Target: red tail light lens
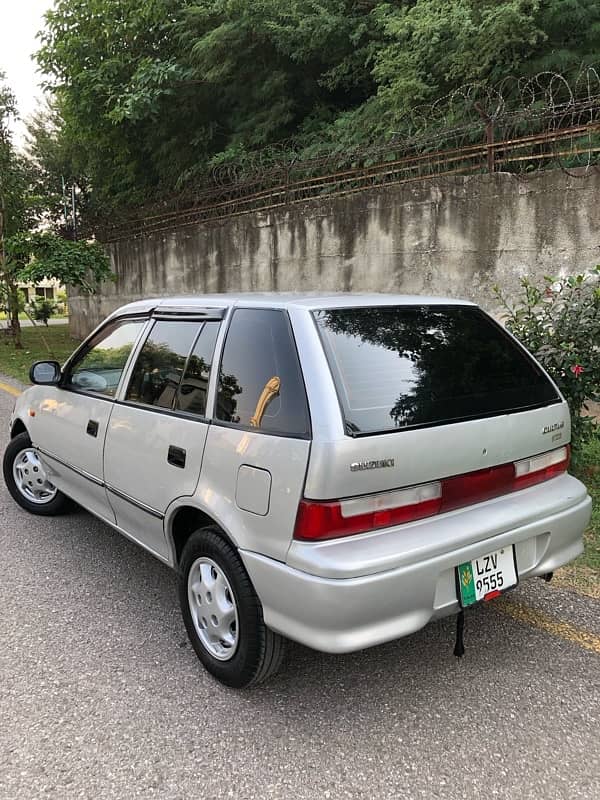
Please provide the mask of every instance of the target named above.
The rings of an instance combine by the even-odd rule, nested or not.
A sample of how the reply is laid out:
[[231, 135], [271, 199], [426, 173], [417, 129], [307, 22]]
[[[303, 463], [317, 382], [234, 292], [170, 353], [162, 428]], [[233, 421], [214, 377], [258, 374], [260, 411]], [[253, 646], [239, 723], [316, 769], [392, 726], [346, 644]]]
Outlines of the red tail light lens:
[[338, 501], [322, 502], [303, 499], [299, 506], [294, 535], [295, 539], [317, 540], [341, 537], [380, 528], [388, 527], [410, 521], [434, 515], [439, 512], [441, 503], [441, 484], [437, 482], [402, 490]]
[[568, 445], [552, 451], [515, 462], [496, 466], [421, 485], [379, 494], [334, 501], [316, 501], [303, 499], [299, 505], [294, 534], [295, 539], [311, 541], [332, 539], [392, 526], [428, 517], [443, 512], [471, 505], [543, 482], [566, 471], [570, 461], [570, 449]]
[[447, 511], [484, 501], [513, 491], [513, 485], [515, 472], [513, 462], [445, 479], [443, 483], [443, 490], [442, 511]]

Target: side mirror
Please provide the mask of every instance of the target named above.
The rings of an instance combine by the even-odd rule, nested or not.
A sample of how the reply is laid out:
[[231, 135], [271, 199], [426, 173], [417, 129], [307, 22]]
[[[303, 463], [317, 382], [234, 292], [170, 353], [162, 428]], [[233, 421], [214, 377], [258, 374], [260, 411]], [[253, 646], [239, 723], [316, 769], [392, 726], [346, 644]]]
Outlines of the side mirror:
[[62, 374], [61, 368], [59, 363], [55, 361], [38, 361], [31, 366], [29, 374], [30, 381], [34, 384], [43, 385], [54, 385], [58, 384], [61, 378]]

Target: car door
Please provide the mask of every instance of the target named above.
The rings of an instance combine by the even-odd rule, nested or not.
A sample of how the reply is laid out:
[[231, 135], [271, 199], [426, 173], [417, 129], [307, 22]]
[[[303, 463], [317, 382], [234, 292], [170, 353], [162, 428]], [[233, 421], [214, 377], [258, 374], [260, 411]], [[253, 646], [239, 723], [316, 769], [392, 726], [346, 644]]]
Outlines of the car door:
[[66, 367], [60, 386], [38, 387], [41, 396], [36, 411], [35, 423], [32, 427], [32, 439], [42, 458], [51, 471], [53, 483], [66, 494], [87, 509], [113, 523], [115, 518], [104, 488], [103, 469], [103, 452], [104, 442], [117, 388], [132, 350], [147, 320], [139, 317], [117, 319], [109, 322], [77, 351]]
[[163, 529], [164, 515], [169, 504], [178, 497], [192, 495], [198, 483], [208, 426], [205, 415], [207, 387], [215, 344], [222, 312], [216, 309], [200, 318], [196, 315], [174, 319], [157, 315], [139, 352], [110, 420], [104, 451], [104, 474], [109, 498], [119, 526], [133, 538], [160, 558], [169, 560], [169, 551]]

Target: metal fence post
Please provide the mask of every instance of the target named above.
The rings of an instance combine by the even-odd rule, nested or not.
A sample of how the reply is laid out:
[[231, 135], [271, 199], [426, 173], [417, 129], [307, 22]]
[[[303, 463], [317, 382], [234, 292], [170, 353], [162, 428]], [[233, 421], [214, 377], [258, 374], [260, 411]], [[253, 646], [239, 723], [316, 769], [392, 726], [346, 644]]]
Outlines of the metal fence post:
[[474, 107], [486, 124], [487, 163], [488, 172], [493, 173], [495, 169], [494, 133], [494, 122], [492, 117], [484, 110], [479, 102], [475, 102]]

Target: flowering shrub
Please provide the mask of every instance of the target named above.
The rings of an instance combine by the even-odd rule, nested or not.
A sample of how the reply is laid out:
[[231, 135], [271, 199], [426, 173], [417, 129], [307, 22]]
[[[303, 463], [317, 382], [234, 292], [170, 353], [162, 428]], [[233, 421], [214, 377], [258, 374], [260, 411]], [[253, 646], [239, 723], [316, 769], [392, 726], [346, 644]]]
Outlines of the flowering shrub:
[[555, 381], [569, 404], [572, 417], [572, 443], [575, 451], [592, 436], [600, 437], [600, 429], [590, 416], [582, 416], [582, 410], [588, 410], [588, 400], [600, 401], [600, 265], [587, 273], [565, 278], [545, 277], [543, 286], [536, 286], [526, 279], [521, 279], [522, 297], [514, 304], [509, 303], [497, 286], [494, 290], [506, 313], [505, 323], [507, 328], [533, 353]]

